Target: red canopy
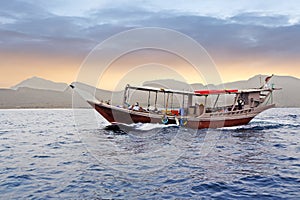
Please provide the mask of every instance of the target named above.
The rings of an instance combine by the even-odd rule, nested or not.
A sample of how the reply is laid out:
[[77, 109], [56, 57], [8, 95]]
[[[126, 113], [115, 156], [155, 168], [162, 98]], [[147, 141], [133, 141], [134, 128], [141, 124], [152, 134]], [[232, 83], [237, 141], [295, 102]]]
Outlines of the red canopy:
[[230, 89], [228, 90], [195, 90], [194, 93], [197, 94], [205, 95], [214, 94], [219, 94], [232, 93], [236, 93], [239, 91], [236, 89]]

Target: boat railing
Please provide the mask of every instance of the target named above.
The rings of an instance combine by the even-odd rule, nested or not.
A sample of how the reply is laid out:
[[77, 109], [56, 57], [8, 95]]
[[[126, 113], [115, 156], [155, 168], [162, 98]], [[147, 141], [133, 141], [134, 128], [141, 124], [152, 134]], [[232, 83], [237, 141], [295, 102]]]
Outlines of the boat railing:
[[218, 112], [210, 113], [209, 116], [211, 117], [220, 116], [224, 116], [235, 115], [246, 114], [250, 113], [255, 109], [251, 108], [246, 108], [248, 109], [236, 110], [232, 111]]
[[[226, 116], [233, 115], [246, 114], [250, 113], [255, 109], [253, 108], [246, 108], [239, 110], [234, 110], [232, 111], [230, 110], [231, 106], [227, 106], [229, 107], [210, 109], [208, 108], [207, 112], [205, 112], [199, 115], [195, 114], [191, 114], [189, 113], [185, 116], [189, 116], [200, 117], [207, 114], [211, 117], [218, 116]], [[172, 116], [180, 116], [179, 109], [166, 110], [162, 109], [152, 110], [148, 110], [142, 109], [144, 110], [136, 111], [134, 112], [142, 112], [146, 113], [163, 115]], [[185, 112], [188, 112], [187, 108], [186, 110], [185, 108]]]

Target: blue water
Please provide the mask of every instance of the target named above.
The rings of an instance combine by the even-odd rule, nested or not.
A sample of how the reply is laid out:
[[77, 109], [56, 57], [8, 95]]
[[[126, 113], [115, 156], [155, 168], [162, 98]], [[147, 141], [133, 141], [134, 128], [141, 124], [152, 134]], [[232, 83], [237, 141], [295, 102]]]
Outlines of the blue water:
[[300, 199], [300, 144], [299, 140], [300, 116], [300, 109], [291, 109], [271, 109], [259, 115], [249, 125], [211, 130], [194, 130], [169, 126], [145, 124], [130, 125], [125, 132], [115, 132], [103, 129], [107, 124], [99, 115], [90, 110], [74, 110], [70, 109], [52, 110], [47, 109], [35, 110], [0, 110], [0, 199], [106, 199], [208, 199], [212, 198], [235, 199], [251, 199], [255, 198], [274, 199]]

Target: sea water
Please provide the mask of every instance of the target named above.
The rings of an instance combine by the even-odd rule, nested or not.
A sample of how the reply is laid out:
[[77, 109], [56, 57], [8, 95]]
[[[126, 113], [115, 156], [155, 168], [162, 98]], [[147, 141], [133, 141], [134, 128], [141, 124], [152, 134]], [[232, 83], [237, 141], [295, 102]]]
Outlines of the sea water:
[[300, 195], [300, 144], [299, 140], [300, 116], [300, 109], [292, 108], [285, 109], [277, 108], [266, 111], [244, 126], [215, 129], [194, 130], [183, 127], [168, 126], [156, 124], [130, 124], [117, 131], [104, 130], [108, 123], [91, 109], [76, 110], [68, 109], [36, 109], [0, 110], [0, 199], [156, 199], [197, 199], [208, 198], [241, 199], [245, 198], [288, 199], [298, 199]]

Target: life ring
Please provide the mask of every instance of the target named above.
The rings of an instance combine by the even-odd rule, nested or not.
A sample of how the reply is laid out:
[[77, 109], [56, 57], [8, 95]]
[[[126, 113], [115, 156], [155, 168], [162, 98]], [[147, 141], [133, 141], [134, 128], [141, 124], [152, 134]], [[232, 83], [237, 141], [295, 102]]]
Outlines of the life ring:
[[168, 117], [167, 116], [163, 116], [161, 119], [162, 123], [164, 124], [168, 124]]

